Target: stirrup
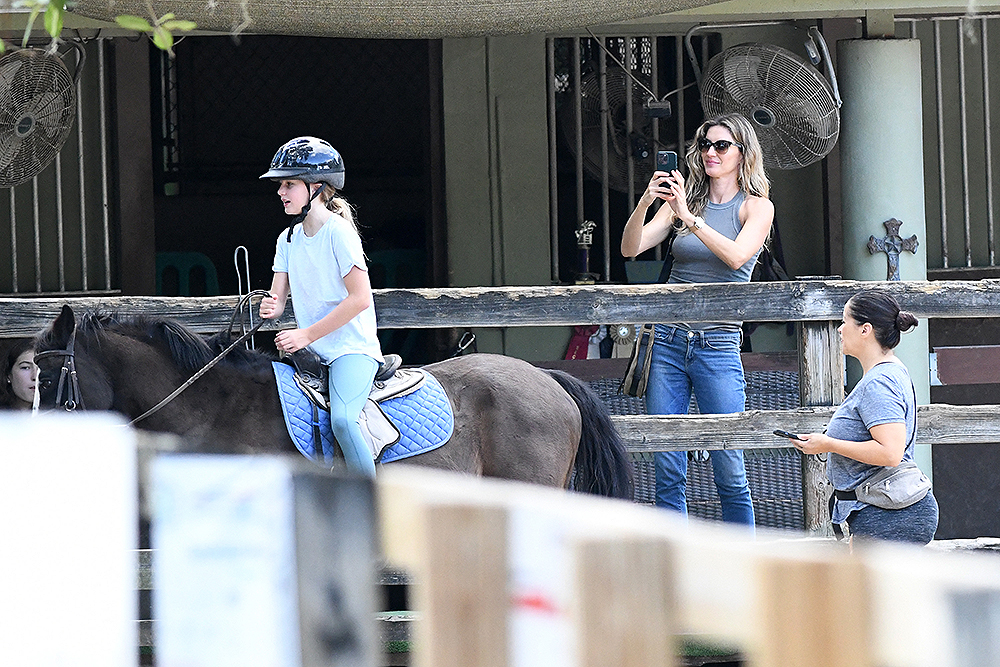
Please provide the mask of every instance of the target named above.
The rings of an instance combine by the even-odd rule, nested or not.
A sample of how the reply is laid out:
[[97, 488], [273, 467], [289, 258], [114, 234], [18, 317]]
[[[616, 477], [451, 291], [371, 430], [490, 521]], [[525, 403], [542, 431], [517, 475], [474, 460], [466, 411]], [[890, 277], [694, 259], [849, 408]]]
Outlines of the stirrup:
[[374, 379], [375, 382], [384, 382], [390, 379], [396, 373], [402, 362], [401, 356], [397, 354], [384, 355], [384, 361], [380, 366]]

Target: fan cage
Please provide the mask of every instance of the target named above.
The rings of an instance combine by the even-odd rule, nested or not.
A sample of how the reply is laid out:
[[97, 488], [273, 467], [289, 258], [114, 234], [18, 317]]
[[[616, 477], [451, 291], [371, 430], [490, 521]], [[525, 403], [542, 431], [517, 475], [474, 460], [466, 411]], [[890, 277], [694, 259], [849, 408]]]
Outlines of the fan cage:
[[28, 48], [11, 52], [0, 58], [0, 187], [14, 187], [35, 177], [52, 162], [69, 136], [76, 113], [76, 96], [75, 83], [68, 69], [59, 56], [41, 50]]
[[703, 75], [701, 97], [706, 117], [735, 112], [742, 114], [754, 124], [763, 152], [765, 167], [781, 169], [795, 169], [817, 162], [830, 152], [838, 140], [840, 123], [839, 112], [830, 84], [814, 67], [789, 50], [774, 45], [751, 43], [728, 48], [711, 59]]
[[[643, 105], [647, 95], [640, 84], [631, 80], [628, 74], [620, 67], [608, 67], [606, 71], [606, 90], [608, 113], [607, 117], [602, 113], [600, 75], [595, 71], [588, 72], [581, 79], [580, 91], [582, 144], [582, 162], [585, 173], [599, 183], [603, 178], [602, 123], [606, 123], [607, 133], [608, 187], [619, 192], [629, 192], [629, 164], [633, 157], [633, 149], [628, 130], [628, 82], [632, 88], [631, 128], [634, 135], [652, 136], [652, 120], [645, 115]], [[573, 105], [564, 105], [559, 109], [563, 115], [560, 124], [571, 152], [575, 155], [575, 140], [566, 134], [575, 126]], [[633, 187], [644, 189], [649, 177], [648, 170], [633, 169]], [[650, 87], [650, 81], [644, 76], [636, 75], [643, 86]]]

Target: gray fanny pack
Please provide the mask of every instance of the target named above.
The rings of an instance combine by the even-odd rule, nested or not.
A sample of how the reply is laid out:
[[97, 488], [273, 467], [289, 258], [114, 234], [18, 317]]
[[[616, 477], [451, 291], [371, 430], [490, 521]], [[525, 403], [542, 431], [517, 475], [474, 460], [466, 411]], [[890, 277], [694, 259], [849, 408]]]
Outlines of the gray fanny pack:
[[856, 500], [885, 509], [903, 509], [923, 499], [931, 488], [931, 482], [913, 461], [904, 461], [898, 466], [881, 468], [858, 485], [855, 489], [848, 491], [836, 490], [835, 495], [838, 500]]

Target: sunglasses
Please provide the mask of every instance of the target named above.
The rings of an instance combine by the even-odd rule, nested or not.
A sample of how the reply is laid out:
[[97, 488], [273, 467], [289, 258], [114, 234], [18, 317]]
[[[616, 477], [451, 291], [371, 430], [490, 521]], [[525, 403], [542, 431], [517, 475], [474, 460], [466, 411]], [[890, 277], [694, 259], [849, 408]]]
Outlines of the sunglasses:
[[731, 146], [735, 146], [741, 150], [744, 149], [742, 145], [738, 143], [726, 140], [718, 140], [714, 142], [711, 141], [706, 138], [701, 138], [697, 140], [697, 145], [701, 152], [705, 152], [714, 147], [717, 154], [725, 154]]

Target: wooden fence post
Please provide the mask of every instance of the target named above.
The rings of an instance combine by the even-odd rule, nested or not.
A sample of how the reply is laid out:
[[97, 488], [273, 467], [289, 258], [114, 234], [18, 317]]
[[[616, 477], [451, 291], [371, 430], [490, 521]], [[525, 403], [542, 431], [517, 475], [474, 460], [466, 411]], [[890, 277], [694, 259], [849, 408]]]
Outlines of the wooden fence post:
[[367, 478], [332, 474], [299, 458], [273, 456], [172, 454], [156, 457], [150, 469], [153, 501], [152, 539], [156, 547], [155, 568], [156, 664], [162, 667], [274, 665], [301, 667], [373, 667], [380, 663], [376, 628], [374, 483]]
[[468, 665], [487, 667], [508, 667], [507, 512], [506, 508], [472, 502], [447, 502], [429, 503], [425, 508], [426, 539], [422, 540], [421, 566], [416, 573], [418, 585], [414, 589], [414, 599], [421, 614], [421, 621], [416, 628], [413, 663], [417, 667], [461, 667]]
[[759, 560], [756, 573], [760, 594], [757, 612], [760, 618], [760, 649], [750, 662], [759, 667], [874, 667], [871, 633], [871, 591], [865, 566], [860, 560], [841, 554], [826, 552], [808, 556], [786, 552], [776, 556], [764, 555]]
[[4, 621], [0, 625], [0, 664], [45, 667], [136, 667], [135, 576], [136, 568], [137, 482], [134, 432], [124, 428], [121, 419], [108, 414], [82, 413], [32, 416], [23, 412], [9, 411], [0, 414], [0, 529], [5, 544], [0, 553]]
[[574, 585], [576, 593], [578, 664], [582, 667], [603, 667], [607, 665], [622, 667], [672, 667], [678, 664], [676, 638], [678, 631], [676, 600], [676, 567], [672, 545], [661, 537], [629, 536], [584, 540], [577, 544], [575, 550], [577, 569]]
[[[837, 322], [800, 322], [797, 327], [798, 335], [799, 382], [800, 403], [804, 407], [840, 405], [844, 395], [844, 359], [840, 347]], [[832, 535], [828, 503], [832, 489], [826, 478], [824, 461], [815, 455], [803, 455], [802, 462], [804, 529], [812, 535]]]

